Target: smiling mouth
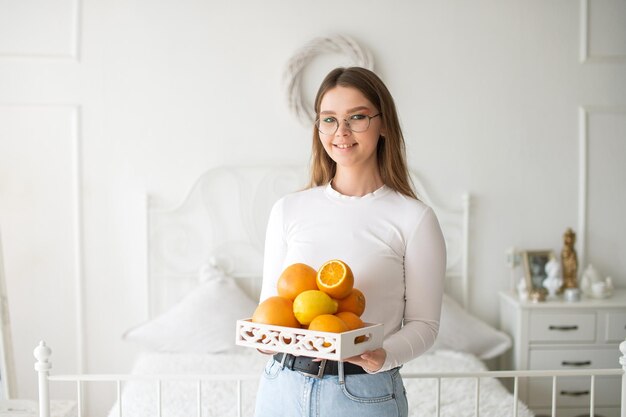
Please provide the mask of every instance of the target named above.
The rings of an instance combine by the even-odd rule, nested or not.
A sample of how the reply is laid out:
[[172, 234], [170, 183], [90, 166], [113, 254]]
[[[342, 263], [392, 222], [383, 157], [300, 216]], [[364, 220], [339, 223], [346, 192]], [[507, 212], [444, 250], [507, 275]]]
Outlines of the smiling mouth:
[[356, 145], [356, 143], [351, 143], [353, 144], [334, 144], [334, 146], [340, 149], [347, 149], [352, 147]]

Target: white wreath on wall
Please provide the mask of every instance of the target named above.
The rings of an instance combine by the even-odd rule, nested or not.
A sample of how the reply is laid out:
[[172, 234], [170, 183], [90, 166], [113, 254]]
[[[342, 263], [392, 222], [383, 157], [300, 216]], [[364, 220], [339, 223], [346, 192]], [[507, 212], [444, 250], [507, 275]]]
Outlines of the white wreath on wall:
[[371, 53], [367, 50], [363, 49], [353, 40], [347, 36], [337, 35], [338, 36], [315, 38], [297, 51], [288, 62], [284, 75], [286, 88], [287, 99], [289, 108], [304, 125], [311, 126], [315, 119], [315, 114], [311, 106], [305, 103], [302, 93], [302, 78], [305, 67], [318, 55], [331, 52], [334, 53], [338, 52], [343, 54], [351, 60], [352, 65], [358, 66], [373, 70], [373, 59]]

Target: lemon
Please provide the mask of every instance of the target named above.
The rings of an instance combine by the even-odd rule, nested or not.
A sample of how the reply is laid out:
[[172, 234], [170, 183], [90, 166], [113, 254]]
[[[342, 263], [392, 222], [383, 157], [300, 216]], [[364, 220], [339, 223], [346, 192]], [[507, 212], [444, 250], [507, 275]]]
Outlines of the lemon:
[[338, 303], [327, 294], [318, 290], [308, 290], [300, 293], [293, 302], [293, 311], [295, 316], [299, 323], [306, 325], [310, 324], [313, 319], [318, 316], [324, 314], [333, 314], [337, 311]]

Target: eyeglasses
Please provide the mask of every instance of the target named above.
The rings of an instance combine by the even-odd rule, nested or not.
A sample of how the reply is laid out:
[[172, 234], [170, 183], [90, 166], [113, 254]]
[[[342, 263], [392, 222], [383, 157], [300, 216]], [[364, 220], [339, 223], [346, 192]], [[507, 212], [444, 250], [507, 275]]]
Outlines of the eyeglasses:
[[[371, 116], [360, 114], [351, 115], [348, 119], [341, 119], [346, 122], [347, 128], [353, 132], [358, 133], [367, 131], [370, 125], [370, 120], [383, 114], [379, 112], [378, 114]], [[340, 122], [337, 118], [330, 116], [326, 117], [322, 117], [315, 121], [315, 125], [319, 131], [321, 133], [325, 135], [333, 135], [339, 129]]]

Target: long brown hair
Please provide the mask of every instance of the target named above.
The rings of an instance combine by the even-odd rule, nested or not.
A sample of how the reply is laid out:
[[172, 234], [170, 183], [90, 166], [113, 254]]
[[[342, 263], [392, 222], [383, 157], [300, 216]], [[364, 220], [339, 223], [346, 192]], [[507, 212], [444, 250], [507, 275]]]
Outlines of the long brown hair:
[[[383, 183], [396, 191], [413, 198], [417, 198], [412, 186], [407, 166], [406, 159], [405, 141], [400, 126], [393, 98], [382, 80], [373, 72], [367, 69], [359, 67], [350, 67], [346, 68], [337, 68], [331, 71], [322, 82], [317, 93], [314, 106], [316, 114], [319, 115], [321, 102], [326, 92], [337, 86], [357, 88], [382, 114], [382, 121], [385, 131], [385, 136], [380, 136], [377, 148], [377, 158], [379, 170]], [[336, 163], [328, 156], [321, 143], [318, 130], [314, 125], [313, 130], [313, 136], [309, 187], [313, 187], [326, 184], [336, 175]]]

